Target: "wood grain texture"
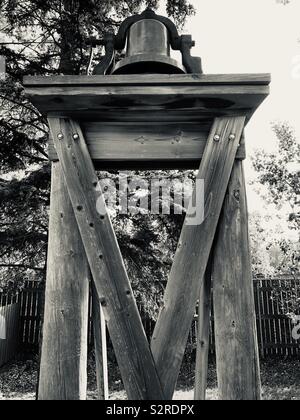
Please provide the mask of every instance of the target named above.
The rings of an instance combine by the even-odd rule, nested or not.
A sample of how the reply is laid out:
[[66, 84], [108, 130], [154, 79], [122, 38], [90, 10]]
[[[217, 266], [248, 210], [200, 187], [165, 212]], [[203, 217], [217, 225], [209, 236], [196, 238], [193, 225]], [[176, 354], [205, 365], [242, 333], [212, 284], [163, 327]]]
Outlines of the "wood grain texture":
[[[164, 168], [167, 162], [175, 167], [198, 168], [199, 164], [204, 152], [210, 128], [210, 124], [166, 123], [162, 124], [130, 123], [118, 123], [82, 122], [81, 127], [92, 159], [95, 165], [103, 166], [124, 165], [126, 168], [126, 163], [135, 162], [135, 166], [142, 168], [145, 162], [153, 162], [153, 166]], [[49, 158], [54, 161], [58, 159], [54, 146], [52, 138], [50, 138], [49, 147]], [[245, 159], [246, 155], [245, 146], [244, 142], [239, 149], [237, 155], [237, 159]]]
[[195, 387], [194, 400], [205, 400], [206, 398], [208, 371], [208, 362], [210, 346], [210, 330], [211, 308], [212, 280], [212, 270], [211, 261], [209, 261], [208, 265], [201, 288], [198, 311], [198, 330], [197, 341], [196, 358], [195, 381]]
[[35, 76], [26, 76], [24, 79], [24, 86], [30, 86], [61, 85], [90, 85], [94, 86], [112, 84], [130, 85], [135, 84], [140, 84], [145, 85], [152, 84], [161, 85], [166, 84], [197, 83], [201, 85], [210, 84], [239, 84], [268, 85], [271, 81], [270, 74], [267, 73], [263, 74], [215, 74], [209, 75], [205, 74], [169, 75], [121, 75], [103, 76], [99, 75], [91, 76]]
[[96, 76], [92, 77], [80, 76], [69, 76], [25, 78], [24, 82], [26, 93], [34, 105], [44, 114], [52, 113], [61, 116], [91, 121], [150, 121], [175, 122], [182, 121], [195, 122], [199, 121], [200, 115], [205, 116], [211, 123], [215, 117], [232, 114], [246, 115], [248, 121], [257, 108], [268, 95], [269, 91], [270, 75], [189, 75], [165, 76], [161, 75], [109, 76]]
[[85, 400], [87, 388], [87, 351], [88, 317], [89, 271], [85, 253], [77, 226], [72, 206], [67, 191], [60, 162], [52, 164], [52, 181], [48, 254], [44, 323], [38, 396], [39, 400]]
[[107, 351], [106, 324], [101, 304], [99, 301], [98, 295], [93, 280], [92, 282], [92, 307], [93, 321], [94, 343], [95, 350], [96, 370], [97, 386], [98, 396], [98, 400], [108, 400], [109, 398], [108, 368]]
[[217, 367], [220, 397], [223, 400], [259, 400], [261, 396], [256, 323], [250, 253], [249, 247], [248, 220], [245, 181], [241, 162], [236, 162], [233, 171], [219, 225], [213, 264], [214, 298], [215, 335], [216, 341]]
[[14, 358], [18, 353], [20, 344], [19, 339], [20, 312], [20, 302], [8, 304], [4, 306], [0, 306], [0, 359], [0, 368]]
[[[237, 117], [235, 118], [220, 118], [216, 119], [212, 128], [201, 164], [197, 178], [205, 181], [205, 205], [206, 213], [204, 223], [195, 226], [189, 225], [185, 222], [181, 235], [166, 289], [163, 306], [152, 339], [152, 350], [166, 399], [172, 399], [181, 364], [184, 354], [189, 332], [201, 286], [207, 266], [221, 210], [233, 165], [244, 127], [245, 117]], [[235, 134], [235, 140], [229, 141], [230, 134]], [[216, 135], [220, 136], [218, 142], [214, 140]]]
[[[80, 126], [75, 122], [63, 118], [59, 119], [49, 119], [52, 134], [65, 177], [69, 195], [71, 200], [99, 299], [101, 303], [124, 383], [129, 399], [136, 400], [164, 400], [160, 383], [150, 349], [143, 327], [113, 228], [109, 216], [106, 211], [105, 201], [100, 189], [97, 178]], [[98, 211], [100, 208], [105, 209], [104, 214], [100, 215]], [[73, 133], [79, 136], [74, 140]], [[62, 139], [57, 138], [59, 134], [63, 135]]]

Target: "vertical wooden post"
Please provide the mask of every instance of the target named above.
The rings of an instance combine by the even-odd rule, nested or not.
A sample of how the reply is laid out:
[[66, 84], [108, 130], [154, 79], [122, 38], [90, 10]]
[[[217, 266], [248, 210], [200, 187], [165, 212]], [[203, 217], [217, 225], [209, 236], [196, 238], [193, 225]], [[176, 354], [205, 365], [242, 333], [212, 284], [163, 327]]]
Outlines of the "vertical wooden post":
[[[167, 399], [172, 399], [185, 350], [189, 332], [200, 291], [207, 267], [226, 191], [244, 128], [245, 117], [224, 117], [216, 118], [212, 127], [197, 178], [205, 181], [205, 220], [200, 224], [192, 226], [185, 222], [179, 241], [164, 297], [164, 305], [160, 313], [152, 339], [152, 349], [153, 355], [163, 388], [164, 394]], [[196, 189], [193, 198], [195, 203]]]
[[211, 304], [212, 272], [211, 262], [210, 262], [207, 269], [203, 283], [202, 283], [199, 301], [198, 326], [197, 349], [196, 360], [195, 383], [195, 391], [194, 400], [205, 400], [207, 387], [208, 366], [208, 362], [210, 343], [210, 326]]
[[95, 352], [96, 370], [98, 397], [99, 400], [108, 400], [109, 396], [108, 379], [107, 351], [106, 330], [106, 324], [104, 316], [101, 305], [99, 301], [98, 294], [93, 282], [92, 283], [92, 306], [93, 320], [94, 342]]
[[[57, 152], [62, 166], [68, 190], [83, 243], [99, 299], [101, 303], [127, 394], [130, 400], [163, 400], [164, 398], [160, 381], [150, 348], [127, 274], [121, 253], [109, 215], [107, 211], [103, 194], [99, 190], [98, 179], [80, 125], [74, 121], [67, 118], [49, 118], [49, 122]], [[105, 212], [100, 215], [97, 209], [100, 203]]]
[[85, 400], [87, 383], [87, 343], [88, 321], [89, 271], [85, 253], [70, 200], [67, 191], [60, 162], [52, 163], [52, 178], [48, 257], [43, 340], [42, 346], [38, 400]]
[[233, 170], [220, 221], [215, 251], [213, 267], [214, 291], [214, 309], [218, 379], [220, 396], [221, 400], [259, 400], [261, 396], [257, 336], [250, 254], [249, 246], [248, 221], [245, 180], [241, 161], [236, 161]]

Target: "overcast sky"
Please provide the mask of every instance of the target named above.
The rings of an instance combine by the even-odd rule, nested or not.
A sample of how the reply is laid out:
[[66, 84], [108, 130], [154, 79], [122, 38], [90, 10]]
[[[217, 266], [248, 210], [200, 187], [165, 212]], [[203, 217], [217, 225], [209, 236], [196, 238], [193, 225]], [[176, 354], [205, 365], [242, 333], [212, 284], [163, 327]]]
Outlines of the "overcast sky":
[[[248, 154], [252, 154], [255, 148], [262, 147], [268, 150], [273, 150], [276, 144], [275, 137], [271, 129], [271, 121], [286, 120], [295, 128], [299, 139], [300, 135], [300, 0], [292, 0], [286, 7], [276, 0], [191, 0], [197, 10], [196, 16], [188, 20], [185, 32], [192, 34], [197, 44], [192, 54], [202, 56], [204, 73], [272, 73], [271, 95], [258, 110], [249, 124], [246, 132], [248, 149]], [[250, 194], [249, 206], [252, 211], [259, 207], [256, 198], [250, 188]], [[247, 178], [251, 179], [252, 175], [249, 159], [245, 164]]]

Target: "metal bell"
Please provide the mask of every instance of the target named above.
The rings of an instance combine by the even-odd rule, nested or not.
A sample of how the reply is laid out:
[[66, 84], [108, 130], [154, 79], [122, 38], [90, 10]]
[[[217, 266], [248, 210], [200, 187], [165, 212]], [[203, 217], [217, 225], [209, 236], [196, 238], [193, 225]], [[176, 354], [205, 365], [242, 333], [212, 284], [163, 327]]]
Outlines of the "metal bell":
[[171, 49], [170, 45], [169, 32], [166, 26], [156, 19], [143, 19], [133, 24], [130, 28], [127, 35], [126, 55], [124, 59], [117, 63], [110, 74], [134, 74], [149, 73], [172, 74], [182, 74], [187, 72], [175, 59], [171, 58], [170, 53]]
[[[158, 15], [152, 10], [148, 8], [141, 14], [128, 17], [121, 25], [117, 35], [110, 32], [106, 33], [102, 40], [91, 38], [90, 42], [93, 48], [100, 45], [105, 47], [105, 55], [94, 69], [94, 75], [129, 74], [155, 73], [166, 74], [203, 74], [202, 65], [200, 57], [192, 57], [191, 50], [195, 45], [191, 35], [179, 35], [178, 31], [174, 23], [168, 18]], [[182, 56], [182, 65], [170, 56], [171, 47], [175, 51], [180, 51]], [[123, 51], [126, 47], [126, 55], [121, 61], [115, 64], [117, 51]]]

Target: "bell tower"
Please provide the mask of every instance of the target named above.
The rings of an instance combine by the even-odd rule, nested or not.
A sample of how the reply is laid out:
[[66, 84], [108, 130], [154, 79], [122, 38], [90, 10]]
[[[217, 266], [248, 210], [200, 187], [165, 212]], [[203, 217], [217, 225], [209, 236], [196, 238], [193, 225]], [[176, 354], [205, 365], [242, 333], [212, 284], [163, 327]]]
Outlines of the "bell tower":
[[[52, 167], [52, 179], [45, 314], [39, 386], [39, 400], [75, 400], [86, 398], [86, 383], [89, 280], [92, 286], [94, 330], [99, 399], [107, 399], [106, 327], [110, 335], [128, 398], [132, 400], [170, 400], [173, 396], [196, 307], [199, 302], [199, 311], [195, 399], [206, 399], [210, 314], [213, 305], [219, 394], [222, 400], [259, 400], [261, 396], [259, 364], [248, 227], [248, 215], [243, 161], [246, 157], [246, 144], [244, 128], [269, 93], [270, 74], [203, 74], [200, 58], [192, 57], [191, 52], [194, 42], [189, 35], [180, 36], [174, 24], [168, 19], [147, 9], [143, 14], [127, 18], [116, 35], [109, 32], [102, 41], [93, 40], [94, 45], [104, 45], [106, 53], [92, 76], [72, 76], [26, 77], [24, 83], [27, 95], [40, 112], [48, 118], [51, 134], [49, 141], [49, 157]], [[98, 204], [105, 209], [105, 202], [95, 170], [130, 169], [147, 170], [154, 169], [198, 169], [197, 179], [204, 180], [204, 221], [200, 224], [184, 223], [165, 292], [164, 302], [149, 346], [130, 282], [108, 212], [100, 215], [97, 210]], [[178, 63], [171, 58], [171, 50], [182, 52], [182, 63]], [[125, 57], [116, 62], [116, 51], [125, 51]]]

